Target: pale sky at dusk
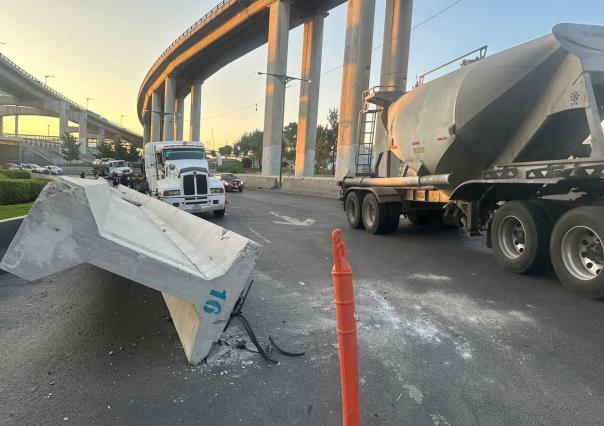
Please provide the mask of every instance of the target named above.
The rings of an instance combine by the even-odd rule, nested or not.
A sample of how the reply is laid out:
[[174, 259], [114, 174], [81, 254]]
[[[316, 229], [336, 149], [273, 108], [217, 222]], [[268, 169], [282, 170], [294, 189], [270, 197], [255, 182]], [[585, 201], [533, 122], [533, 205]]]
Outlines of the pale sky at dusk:
[[[125, 114], [124, 125], [140, 133], [142, 129], [136, 114], [136, 96], [144, 75], [161, 52], [190, 25], [214, 6], [219, 0], [184, 0], [176, 3], [163, 0], [114, 0], [92, 1], [66, 0], [0, 0], [3, 20], [0, 30], [0, 51], [42, 81], [47, 73], [57, 76], [48, 80], [50, 85], [81, 105], [90, 96], [90, 109], [116, 122]], [[604, 25], [604, 10], [601, 0], [523, 0], [494, 1], [463, 0], [443, 14], [413, 30], [408, 84], [413, 84], [416, 74], [487, 43], [492, 53], [549, 33], [553, 25], [560, 22], [571, 22]], [[202, 94], [202, 140], [209, 143], [213, 131], [216, 147], [227, 143], [233, 143], [242, 132], [263, 127], [263, 103], [242, 109], [264, 98], [264, 78], [256, 75], [255, 71], [265, 71], [266, 51], [265, 45], [223, 69], [205, 82]], [[322, 71], [326, 72], [342, 65], [346, 4], [331, 11], [325, 23]], [[341, 78], [341, 68], [323, 76], [321, 82], [319, 120], [324, 122], [329, 108], [338, 107]], [[451, 4], [454, 0], [415, 0], [414, 26]], [[300, 75], [302, 26], [290, 32], [288, 74]], [[58, 134], [58, 120], [21, 117], [19, 130], [23, 133], [47, 134], [47, 124], [51, 124], [50, 134]], [[297, 120], [299, 87], [292, 87], [287, 91], [286, 122]], [[382, 45], [382, 28], [385, 0], [377, 0], [374, 46]], [[377, 84], [382, 49], [376, 49], [373, 56], [371, 85]], [[12, 120], [5, 119], [5, 131], [12, 132]], [[214, 118], [237, 109], [241, 111]]]

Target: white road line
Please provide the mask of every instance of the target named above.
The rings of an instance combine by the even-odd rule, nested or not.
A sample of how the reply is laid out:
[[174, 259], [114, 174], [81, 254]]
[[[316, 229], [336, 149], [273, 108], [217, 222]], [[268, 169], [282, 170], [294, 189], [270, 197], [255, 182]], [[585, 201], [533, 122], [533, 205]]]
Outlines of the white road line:
[[262, 235], [255, 230], [251, 228], [248, 227], [248, 229], [258, 237], [263, 240], [270, 245], [271, 241], [262, 236]]

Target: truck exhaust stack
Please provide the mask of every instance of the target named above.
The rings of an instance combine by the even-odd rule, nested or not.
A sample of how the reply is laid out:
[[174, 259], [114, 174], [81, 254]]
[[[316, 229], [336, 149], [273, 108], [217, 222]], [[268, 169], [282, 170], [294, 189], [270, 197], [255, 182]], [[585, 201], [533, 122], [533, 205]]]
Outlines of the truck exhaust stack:
[[27, 280], [35, 280], [84, 263], [91, 264], [162, 292], [190, 364], [197, 364], [205, 358], [227, 324], [232, 310], [247, 283], [260, 251], [260, 246], [251, 240], [206, 221], [163, 202], [124, 187], [112, 188], [102, 179], [96, 181], [66, 177], [62, 177], [46, 186], [21, 226], [0, 264], [3, 269]]

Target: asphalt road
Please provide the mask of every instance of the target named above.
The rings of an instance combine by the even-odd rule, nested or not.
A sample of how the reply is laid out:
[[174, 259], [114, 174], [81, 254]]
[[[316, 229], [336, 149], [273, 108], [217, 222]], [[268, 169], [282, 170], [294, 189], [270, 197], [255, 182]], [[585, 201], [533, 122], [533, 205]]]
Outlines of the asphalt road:
[[[256, 354], [222, 345], [206, 365], [188, 366], [160, 293], [86, 264], [31, 284], [8, 274], [0, 275], [0, 424], [64, 424], [341, 425], [338, 367], [331, 276], [330, 230], [342, 226], [354, 274], [357, 307], [363, 424], [370, 425], [596, 425], [604, 423], [603, 303], [566, 293], [552, 276], [518, 276], [499, 269], [481, 240], [460, 240], [455, 230], [443, 232], [402, 222], [396, 235], [378, 236], [348, 229], [339, 203], [335, 200], [259, 191], [229, 194], [228, 216], [215, 222], [264, 244], [264, 250], [254, 276], [254, 286], [244, 310], [260, 337], [271, 335], [287, 350], [306, 350], [306, 355], [297, 359], [277, 355], [280, 365], [267, 364]], [[224, 339], [232, 343], [245, 336], [236, 323], [227, 332]]]

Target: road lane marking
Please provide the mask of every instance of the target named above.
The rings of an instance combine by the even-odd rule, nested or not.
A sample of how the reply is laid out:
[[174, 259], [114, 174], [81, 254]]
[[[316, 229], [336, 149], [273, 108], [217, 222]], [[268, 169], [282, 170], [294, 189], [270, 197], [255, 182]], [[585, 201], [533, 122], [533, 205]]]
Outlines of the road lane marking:
[[272, 242], [266, 238], [259, 233], [255, 230], [251, 228], [248, 227], [249, 230], [253, 233], [259, 238], [263, 240], [267, 243], [269, 244]]
[[308, 218], [303, 221], [281, 214], [277, 212], [269, 212], [273, 215], [283, 220], [284, 221], [271, 221], [276, 224], [281, 224], [299, 226], [310, 226], [315, 223], [315, 220]]

